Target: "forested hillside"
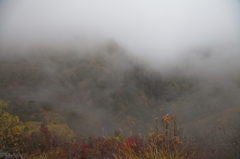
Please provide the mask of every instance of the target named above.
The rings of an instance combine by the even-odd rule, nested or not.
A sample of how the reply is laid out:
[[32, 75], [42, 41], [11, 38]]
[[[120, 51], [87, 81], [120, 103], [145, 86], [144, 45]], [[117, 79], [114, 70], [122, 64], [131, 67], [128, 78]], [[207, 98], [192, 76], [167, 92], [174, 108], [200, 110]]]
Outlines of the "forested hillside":
[[[152, 121], [155, 117], [162, 116], [168, 113], [179, 115], [179, 122], [183, 125], [198, 125], [201, 129], [216, 128], [220, 125], [213, 127], [208, 125], [217, 122], [220, 124], [231, 122], [238, 117], [240, 99], [238, 98], [240, 94], [239, 85], [229, 84], [224, 81], [218, 80], [214, 81], [198, 79], [195, 77], [187, 77], [183, 76], [178, 72], [174, 75], [164, 75], [149, 67], [138, 59], [128, 55], [115, 43], [109, 43], [91, 52], [61, 52], [51, 49], [46, 49], [40, 50], [34, 49], [26, 54], [5, 53], [1, 52], [0, 73], [0, 99], [10, 101], [10, 109], [13, 114], [19, 116], [20, 120], [24, 122], [28, 122], [33, 121], [46, 123], [55, 121], [62, 124], [66, 124], [79, 135], [87, 135], [91, 134], [100, 135], [112, 134], [114, 130], [120, 128], [127, 134], [130, 130], [137, 133], [141, 132], [145, 134], [152, 128]], [[55, 119], [46, 119], [50, 117]]]
[[55, 159], [158, 159], [233, 159], [240, 158], [240, 56], [240, 6], [237, 0], [217, 0], [205, 1], [201, 0], [187, 1], [100, 1], [96, 0], [78, 1], [53, 1], [0, 1], [0, 158]]
[[[1, 70], [1, 99], [11, 101], [11, 107], [14, 114], [19, 116], [22, 121], [26, 122], [33, 121], [46, 122], [42, 110], [56, 114], [73, 129], [79, 133], [97, 133], [99, 136], [105, 128], [106, 133], [112, 133], [115, 129], [126, 128], [127, 132], [131, 130], [139, 131], [147, 125], [155, 116], [164, 115], [165, 104], [176, 101], [183, 93], [191, 88], [192, 82], [185, 80], [181, 80], [176, 78], [168, 79], [163, 77], [159, 74], [149, 68], [145, 67], [136, 59], [130, 58], [115, 44], [110, 44], [98, 50], [98, 54], [94, 53], [91, 55], [83, 53], [62, 53], [46, 50], [44, 54], [33, 53], [22, 55], [12, 55], [2, 54], [0, 70]], [[152, 125], [148, 125], [148, 130], [151, 126]]]
[[[161, 117], [167, 114], [178, 114], [178, 126], [184, 126], [184, 133], [188, 142], [219, 147], [220, 137], [218, 131], [225, 129], [231, 134], [239, 126], [238, 121], [239, 120], [240, 88], [237, 80], [215, 80], [186, 76], [179, 71], [173, 70], [171, 74], [164, 74], [152, 68], [142, 61], [128, 54], [119, 46], [113, 42], [109, 42], [108, 44], [98, 47], [90, 52], [65, 51], [58, 51], [51, 48], [33, 49], [27, 53], [1, 52], [0, 63], [0, 99], [6, 101], [10, 101], [8, 108], [4, 109], [14, 116], [18, 116], [20, 121], [23, 122], [25, 133], [30, 134], [38, 130], [43, 122], [50, 130], [55, 132], [67, 141], [85, 140], [90, 136], [100, 137], [120, 133], [126, 137], [132, 134], [141, 134], [142, 137], [148, 138], [149, 132], [153, 132], [156, 126], [153, 121], [157, 117]], [[43, 132], [48, 131], [42, 126], [41, 131]], [[214, 139], [215, 144], [211, 143]]]

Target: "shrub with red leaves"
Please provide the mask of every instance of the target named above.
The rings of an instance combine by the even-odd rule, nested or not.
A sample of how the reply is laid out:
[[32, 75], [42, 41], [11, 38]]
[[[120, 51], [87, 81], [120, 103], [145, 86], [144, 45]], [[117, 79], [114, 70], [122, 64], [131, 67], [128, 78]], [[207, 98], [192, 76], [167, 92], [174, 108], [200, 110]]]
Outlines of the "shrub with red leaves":
[[123, 144], [120, 144], [120, 146], [124, 151], [129, 152], [131, 151], [136, 153], [137, 154], [144, 152], [145, 150], [146, 143], [145, 140], [138, 135], [134, 135], [132, 136], [126, 140]]
[[134, 147], [132, 147], [134, 151], [134, 152], [139, 153], [141, 153], [145, 151], [146, 147], [146, 141], [138, 135], [137, 134], [132, 136], [129, 138], [133, 140], [131, 141], [134, 141]]
[[79, 158], [83, 159], [88, 158], [92, 155], [93, 151], [89, 146], [89, 145], [84, 142], [79, 142], [81, 143], [73, 144], [73, 145], [71, 149], [72, 149], [72, 150], [75, 154], [74, 156], [78, 158]]
[[135, 146], [134, 139], [132, 138], [130, 138], [127, 140], [122, 144], [120, 144], [120, 147], [125, 151], [130, 152], [128, 151], [133, 151], [133, 149]]

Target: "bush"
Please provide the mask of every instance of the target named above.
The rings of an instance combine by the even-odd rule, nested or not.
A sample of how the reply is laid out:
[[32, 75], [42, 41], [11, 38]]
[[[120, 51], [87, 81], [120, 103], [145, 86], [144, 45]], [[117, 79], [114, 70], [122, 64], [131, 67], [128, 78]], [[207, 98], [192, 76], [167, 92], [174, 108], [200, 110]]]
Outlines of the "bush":
[[183, 159], [194, 158], [191, 156], [195, 150], [194, 148], [187, 148], [183, 146], [182, 128], [177, 129], [177, 115], [169, 116], [168, 114], [162, 118], [162, 127], [159, 126], [158, 120], [156, 117], [156, 130], [150, 133], [148, 142], [143, 138], [138, 135], [133, 135], [126, 139], [118, 132], [115, 132], [115, 135], [109, 136], [105, 138], [101, 137], [97, 138], [91, 137], [90, 136], [88, 141], [79, 141], [74, 143], [65, 141], [64, 143], [57, 134], [53, 131], [48, 130], [48, 127], [41, 123], [40, 132], [32, 132], [31, 135], [23, 137], [24, 144], [22, 148], [23, 152], [28, 152], [31, 156], [35, 154], [41, 154], [50, 159], [67, 158], [85, 159], [90, 158], [120, 158], [136, 159], [145, 158], [152, 159], [156, 158], [177, 159]]
[[120, 154], [116, 154], [117, 158], [127, 158], [132, 159], [149, 158], [147, 159], [164, 158], [168, 159], [173, 158], [180, 159], [185, 159], [190, 158], [194, 151], [193, 149], [188, 149], [182, 146], [183, 142], [183, 138], [182, 133], [183, 128], [181, 126], [178, 130], [177, 127], [177, 116], [175, 115], [169, 116], [168, 114], [162, 118], [162, 122], [163, 126], [161, 127], [160, 127], [158, 122], [158, 118], [155, 118], [156, 124], [155, 126], [156, 130], [150, 133], [149, 134], [149, 141], [148, 143], [137, 135], [135, 135], [127, 139], [124, 143], [120, 145], [121, 149], [121, 153]]
[[5, 148], [6, 147], [18, 149], [18, 146], [20, 142], [20, 139], [24, 132], [25, 127], [22, 122], [20, 122], [18, 117], [12, 115], [5, 110], [6, 109], [8, 108], [8, 102], [3, 102], [5, 101], [0, 100], [0, 136], [1, 140], [0, 142], [2, 142], [0, 146], [1, 148]]

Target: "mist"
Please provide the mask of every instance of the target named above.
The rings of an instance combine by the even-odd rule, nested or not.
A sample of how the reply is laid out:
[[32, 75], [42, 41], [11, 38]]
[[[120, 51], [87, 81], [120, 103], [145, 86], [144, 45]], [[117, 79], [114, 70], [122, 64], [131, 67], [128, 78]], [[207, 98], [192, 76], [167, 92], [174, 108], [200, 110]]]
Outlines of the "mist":
[[[50, 0], [34, 1], [30, 0], [16, 1], [0, 1], [0, 54], [8, 54], [10, 58], [0, 59], [21, 65], [27, 64], [32, 69], [27, 73], [36, 75], [36, 78], [45, 79], [45, 75], [51, 79], [45, 83], [33, 81], [34, 89], [18, 85], [13, 94], [9, 88], [0, 95], [6, 99], [11, 96], [20, 101], [28, 101], [33, 100], [38, 103], [54, 105], [75, 112], [86, 113], [80, 123], [80, 128], [87, 127], [84, 119], [89, 119], [89, 124], [97, 125], [97, 131], [108, 130], [118, 127], [124, 127], [131, 116], [131, 112], [137, 112], [141, 124], [148, 123], [153, 119], [152, 115], [178, 114], [180, 124], [185, 125], [190, 121], [200, 124], [211, 117], [216, 121], [220, 121], [220, 113], [239, 112], [240, 78], [240, 3], [236, 0], [170, 0], [166, 1], [162, 0], [144, 1], [145, 0], [119, 1], [106, 0], [101, 2], [96, 0], [68, 1]], [[73, 119], [69, 119], [73, 129], [79, 123]], [[113, 121], [116, 116], [124, 120], [125, 122]], [[88, 68], [96, 71], [90, 75], [86, 73]], [[126, 97], [127, 101], [120, 98], [121, 90]], [[204, 125], [199, 127], [211, 128], [215, 124]], [[82, 73], [80, 78], [73, 76], [77, 72]], [[69, 77], [67, 81], [62, 80], [62, 75]], [[81, 59], [86, 60], [85, 64], [79, 64]], [[59, 59], [53, 60], [52, 56], [59, 56]], [[136, 96], [143, 99], [128, 99]], [[89, 131], [96, 131], [91, 126], [89, 126]], [[142, 108], [145, 103], [149, 111]], [[93, 60], [89, 60], [91, 56], [98, 57]], [[130, 127], [138, 132], [140, 128]], [[10, 75], [8, 80], [7, 76], [4, 81], [11, 81]], [[98, 64], [104, 71], [99, 71]], [[148, 129], [153, 125], [146, 124]], [[11, 73], [5, 72], [4, 77]], [[9, 68], [6, 64], [3, 69]], [[67, 95], [72, 97], [64, 99]], [[113, 111], [112, 105], [116, 106]], [[62, 63], [67, 68], [63, 68]]]
[[180, 1], [173, 0], [169, 1], [154, 1], [150, 2], [144, 1], [119, 2], [115, 1], [108, 1], [100, 2], [92, 0], [88, 1], [73, 1], [69, 2], [63, 1], [30, 1], [26, 0], [21, 2], [13, 1], [5, 1], [1, 2], [1, 44], [5, 47], [11, 48], [14, 44], [20, 50], [37, 44], [52, 45], [56, 47], [62, 46], [62, 44], [78, 47], [82, 41], [88, 41], [90, 44], [103, 42], [109, 39], [113, 39], [125, 49], [139, 57], [145, 60], [151, 65], [162, 71], [171, 67], [184, 67], [186, 60], [195, 65], [194, 67], [200, 68], [204, 71], [208, 70], [213, 67], [221, 67], [223, 63], [229, 63], [231, 68], [240, 67], [236, 66], [239, 58], [239, 27], [240, 11], [239, 2], [235, 0], [217, 0], [209, 1], [205, 0], [189, 1], [188, 0]]

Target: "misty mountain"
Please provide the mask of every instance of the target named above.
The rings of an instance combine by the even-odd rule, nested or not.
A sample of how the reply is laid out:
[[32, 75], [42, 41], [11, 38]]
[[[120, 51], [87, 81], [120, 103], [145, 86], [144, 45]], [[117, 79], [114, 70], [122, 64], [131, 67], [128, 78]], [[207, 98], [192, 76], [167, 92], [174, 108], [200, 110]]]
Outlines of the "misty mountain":
[[168, 113], [171, 114], [178, 114], [180, 125], [190, 125], [191, 129], [197, 123], [201, 126], [192, 130], [196, 132], [199, 128], [212, 129], [212, 123], [217, 128], [218, 124], [223, 124], [227, 125], [235, 120], [238, 116], [240, 100], [238, 97], [240, 94], [240, 89], [237, 85], [215, 81], [193, 77], [184, 76], [177, 70], [173, 70], [174, 74], [162, 74], [135, 57], [130, 55], [114, 42], [110, 42], [97, 48], [91, 52], [59, 51], [52, 48], [34, 48], [24, 54], [12, 53], [2, 51], [0, 61], [0, 99], [11, 101], [11, 111], [15, 114], [19, 116], [21, 120], [25, 122], [32, 121], [46, 122], [41, 114], [41, 110], [56, 113], [63, 123], [67, 123], [76, 132], [82, 135], [90, 133], [101, 135], [105, 132], [111, 133], [116, 129], [121, 128], [127, 135], [130, 130], [136, 133], [147, 133], [153, 126], [153, 119]]
[[41, 123], [52, 129], [68, 134], [68, 139], [77, 137], [85, 140], [88, 136], [108, 136], [114, 133], [121, 134], [126, 137], [141, 133], [141, 137], [149, 138], [148, 133], [154, 132], [157, 123], [156, 116], [160, 119], [167, 114], [178, 120], [178, 127], [183, 126], [184, 135], [187, 142], [213, 146], [226, 148], [228, 143], [221, 143], [223, 132], [229, 135], [237, 134], [239, 140], [240, 98], [240, 37], [240, 6], [237, 0], [190, 0], [130, 1], [100, 1], [96, 0], [80, 1], [35, 1], [27, 0], [25, 1], [0, 1], [0, 100], [10, 101], [9, 108], [4, 108], [6, 112], [17, 116], [30, 131], [38, 131]]

